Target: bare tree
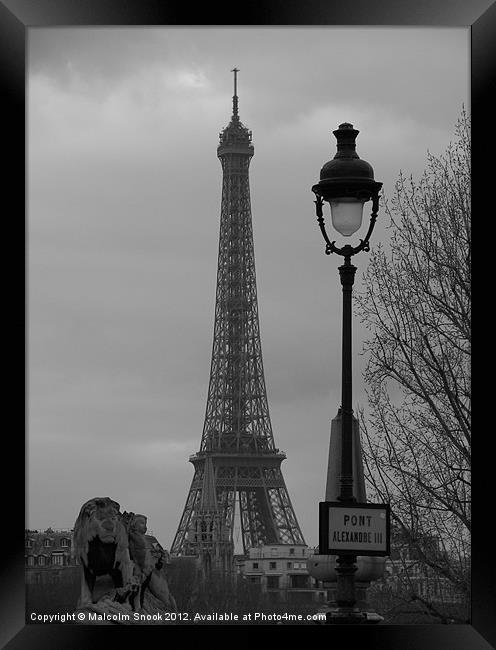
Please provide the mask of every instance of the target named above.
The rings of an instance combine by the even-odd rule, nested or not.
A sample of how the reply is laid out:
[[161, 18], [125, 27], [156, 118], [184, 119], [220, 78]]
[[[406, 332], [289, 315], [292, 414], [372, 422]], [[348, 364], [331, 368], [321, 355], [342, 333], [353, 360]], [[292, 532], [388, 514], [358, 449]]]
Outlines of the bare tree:
[[[418, 182], [400, 175], [392, 197], [386, 203], [386, 212], [391, 220], [392, 237], [388, 246], [378, 246], [372, 255], [364, 279], [364, 291], [357, 296], [358, 311], [370, 334], [364, 348], [369, 360], [364, 376], [370, 408], [360, 414], [367, 479], [376, 498], [391, 503], [393, 525], [421, 561], [458, 594], [469, 595], [471, 505], [470, 493], [471, 445], [470, 414], [470, 287], [471, 265], [470, 194], [470, 120], [463, 109], [455, 130], [456, 138], [440, 156], [429, 154], [425, 172]], [[435, 607], [432, 599], [426, 606]]]

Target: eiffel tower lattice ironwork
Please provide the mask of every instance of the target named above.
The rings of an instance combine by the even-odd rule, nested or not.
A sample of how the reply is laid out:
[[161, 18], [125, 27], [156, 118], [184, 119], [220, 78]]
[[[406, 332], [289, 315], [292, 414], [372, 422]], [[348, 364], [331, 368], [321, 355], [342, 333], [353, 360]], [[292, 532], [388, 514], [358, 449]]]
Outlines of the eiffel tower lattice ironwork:
[[228, 541], [233, 548], [236, 508], [239, 508], [243, 550], [262, 544], [306, 544], [295, 515], [280, 467], [287, 455], [275, 448], [265, 386], [259, 325], [249, 182], [249, 165], [254, 152], [251, 132], [241, 122], [238, 115], [237, 72], [234, 68], [233, 114], [230, 123], [221, 133], [217, 153], [222, 166], [223, 174], [214, 333], [210, 378], [203, 432], [199, 452], [190, 457], [195, 471], [185, 506], [170, 552], [179, 555], [201, 552], [203, 540], [212, 547], [214, 541], [208, 531], [218, 530], [217, 546]]

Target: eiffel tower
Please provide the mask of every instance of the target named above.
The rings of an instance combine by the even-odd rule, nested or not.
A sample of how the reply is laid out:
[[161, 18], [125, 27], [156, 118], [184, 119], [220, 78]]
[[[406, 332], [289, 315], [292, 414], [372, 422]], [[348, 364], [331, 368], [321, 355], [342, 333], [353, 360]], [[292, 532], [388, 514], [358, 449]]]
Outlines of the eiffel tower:
[[172, 555], [207, 554], [218, 561], [233, 551], [236, 508], [239, 508], [243, 549], [246, 555], [248, 548], [266, 544], [305, 545], [288, 493], [280, 467], [286, 455], [275, 447], [269, 413], [263, 366], [258, 312], [249, 181], [249, 165], [254, 152], [251, 133], [238, 118], [237, 76], [238, 69], [234, 67], [234, 95], [231, 121], [221, 133], [217, 153], [222, 166], [223, 175], [214, 331], [210, 378], [203, 432], [199, 451], [189, 458], [194, 467], [194, 475], [180, 522], [171, 549]]

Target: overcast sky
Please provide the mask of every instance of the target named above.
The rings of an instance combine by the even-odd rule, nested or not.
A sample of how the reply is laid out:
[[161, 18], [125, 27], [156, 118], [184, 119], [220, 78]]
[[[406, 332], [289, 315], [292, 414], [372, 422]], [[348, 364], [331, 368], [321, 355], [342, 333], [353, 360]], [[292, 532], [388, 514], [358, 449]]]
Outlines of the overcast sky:
[[[342, 258], [326, 255], [316, 221], [311, 187], [318, 179], [320, 167], [335, 154], [334, 128], [346, 120], [360, 130], [356, 151], [371, 164], [389, 196], [400, 171], [418, 178], [425, 166], [427, 151], [440, 154], [448, 145], [463, 104], [469, 109], [469, 30], [465, 28], [184, 28], [62, 28], [29, 30], [28, 139], [29, 392], [28, 397], [28, 527], [72, 527], [83, 502], [95, 496], [111, 496], [125, 509], [149, 515], [149, 528], [167, 549], [172, 544], [194, 471], [187, 457], [199, 450], [208, 386], [213, 328], [221, 191], [221, 167], [216, 155], [218, 135], [232, 116], [233, 66], [238, 66], [239, 111], [242, 122], [253, 131], [254, 154], [250, 177], [262, 350], [275, 445], [288, 454], [281, 468], [307, 544], [318, 545], [318, 502], [324, 498], [330, 423], [340, 405], [341, 290], [337, 268]], [[354, 405], [365, 404], [360, 348], [365, 335], [354, 320]], [[371, 244], [388, 240], [387, 219], [382, 211]], [[369, 255], [356, 256], [358, 291]]]

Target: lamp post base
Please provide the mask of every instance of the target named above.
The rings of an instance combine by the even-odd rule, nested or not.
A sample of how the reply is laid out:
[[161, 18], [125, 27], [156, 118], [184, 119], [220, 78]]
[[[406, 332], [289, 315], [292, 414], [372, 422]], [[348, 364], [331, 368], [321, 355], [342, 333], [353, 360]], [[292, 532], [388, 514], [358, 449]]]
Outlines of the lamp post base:
[[382, 622], [384, 618], [375, 612], [368, 612], [355, 608], [348, 608], [338, 607], [333, 603], [329, 603], [325, 609], [326, 619], [325, 624], [350, 624], [354, 625], [359, 624], [374, 624]]
[[360, 582], [356, 584], [357, 601], [353, 607], [349, 607], [340, 605], [336, 602], [336, 583], [323, 582], [324, 586], [328, 588], [328, 602], [319, 609], [319, 613], [326, 615], [325, 624], [375, 624], [383, 622], [385, 618], [376, 612], [367, 601], [366, 592], [369, 582]]

